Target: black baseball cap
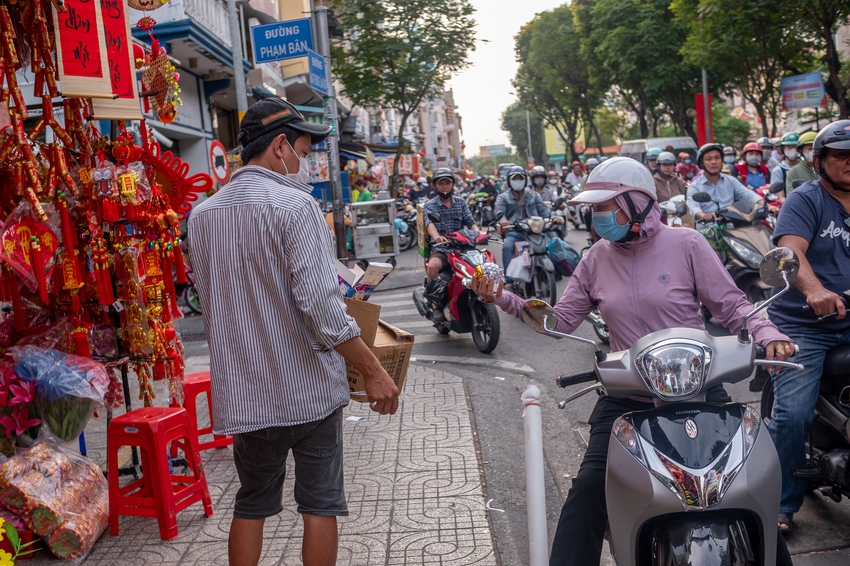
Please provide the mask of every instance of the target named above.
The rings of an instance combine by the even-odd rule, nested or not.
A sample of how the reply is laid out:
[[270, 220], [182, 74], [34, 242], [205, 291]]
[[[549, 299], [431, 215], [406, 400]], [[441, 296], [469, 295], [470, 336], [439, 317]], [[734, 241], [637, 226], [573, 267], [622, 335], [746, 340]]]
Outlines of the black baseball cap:
[[312, 144], [320, 143], [331, 133], [331, 128], [325, 125], [307, 122], [299, 111], [291, 104], [279, 98], [268, 98], [259, 101], [250, 107], [246, 112], [240, 124], [240, 130], [237, 140], [243, 147], [265, 134], [279, 130], [285, 126], [310, 135]]

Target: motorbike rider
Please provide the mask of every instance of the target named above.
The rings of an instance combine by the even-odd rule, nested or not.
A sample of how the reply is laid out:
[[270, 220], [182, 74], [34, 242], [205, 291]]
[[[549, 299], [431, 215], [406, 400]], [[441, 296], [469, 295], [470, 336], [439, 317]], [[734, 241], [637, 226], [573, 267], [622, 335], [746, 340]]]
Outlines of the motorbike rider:
[[581, 161], [576, 160], [571, 163], [572, 170], [565, 176], [564, 182], [568, 185], [581, 187], [586, 177]]
[[738, 161], [735, 148], [727, 145], [723, 147], [723, 165], [721, 172], [737, 179], [738, 175], [738, 170], [735, 168]]
[[436, 192], [425, 177], [419, 177], [415, 186], [408, 191], [407, 196], [410, 201], [415, 203], [418, 199], [430, 199], [436, 196]]
[[[508, 171], [506, 176], [510, 189], [497, 197], [494, 211], [498, 219], [502, 213], [504, 215], [500, 221], [502, 229], [506, 226], [534, 216], [537, 216], [548, 219], [552, 217], [552, 213], [544, 204], [539, 194], [533, 190], [527, 190], [527, 179], [525, 171], [519, 166], [513, 166]], [[523, 234], [519, 231], [510, 231], [505, 234], [502, 251], [502, 266], [506, 271], [515, 252], [516, 243], [523, 241]], [[557, 224], [562, 223], [562, 218], [556, 216], [552, 221]], [[505, 283], [512, 283], [509, 279]]]
[[[714, 143], [707, 143], [700, 148], [697, 155], [697, 165], [703, 170], [703, 174], [692, 181], [688, 188], [687, 201], [690, 211], [696, 221], [713, 221], [716, 217], [715, 212], [720, 208], [728, 207], [738, 201], [748, 202], [754, 205], [763, 203], [762, 197], [755, 192], [748, 189], [738, 181], [730, 176], [721, 172], [723, 147]], [[697, 203], [691, 196], [698, 192], [706, 192], [712, 197], [712, 202], [704, 203]]]
[[773, 141], [768, 137], [760, 137], [756, 142], [760, 147], [762, 151], [762, 161], [767, 167], [768, 171], [772, 171], [775, 167], [779, 165], [779, 161], [773, 156], [775, 147]]
[[[839, 120], [822, 129], [813, 142], [813, 161], [820, 180], [805, 183], [788, 196], [778, 217], [773, 238], [777, 246], [786, 246], [794, 251], [800, 259], [800, 270], [791, 290], [768, 307], [770, 319], [801, 348], [794, 360], [806, 367], [802, 372], [784, 370], [773, 376], [774, 396], [773, 415], [768, 426], [779, 455], [782, 471], [782, 493], [779, 522], [782, 530], [788, 532], [794, 529], [793, 514], [801, 508], [807, 482], [793, 475], [792, 470], [806, 468], [806, 438], [813, 419], [825, 357], [828, 351], [842, 344], [850, 344], [850, 320], [838, 295], [850, 288], [850, 160], [850, 120]], [[803, 312], [802, 307], [809, 304], [814, 312]], [[817, 318], [838, 312], [820, 323]]]
[[658, 155], [662, 152], [662, 148], [653, 148], [646, 151], [646, 164], [652, 174], [654, 174], [657, 170], [657, 159]]
[[656, 186], [657, 198], [658, 202], [664, 202], [677, 195], [686, 195], [687, 187], [684, 181], [675, 173], [676, 159], [672, 153], [668, 152], [662, 152], [657, 159], [658, 171], [652, 176]]
[[700, 173], [700, 169], [693, 163], [690, 155], [686, 152], [680, 152], [678, 156], [679, 158], [679, 162], [676, 166], [676, 170], [681, 178], [686, 181], [690, 181]]
[[555, 171], [550, 171], [547, 176], [547, 183], [548, 187], [552, 192], [554, 198], [553, 202], [559, 197], [564, 196], [564, 187]]
[[818, 180], [818, 175], [813, 167], [814, 150], [813, 145], [817, 134], [814, 132], [805, 132], [798, 138], [797, 149], [803, 159], [796, 165], [789, 170], [786, 179], [786, 198], [794, 189], [794, 181], [800, 181], [806, 182]]
[[[454, 173], [448, 168], [438, 168], [433, 174], [432, 179], [437, 191], [437, 196], [426, 202], [424, 206], [425, 222], [428, 234], [437, 243], [431, 249], [426, 269], [426, 295], [432, 300], [440, 304], [445, 292], [445, 285], [439, 276], [441, 270], [449, 265], [446, 252], [451, 250], [446, 234], [460, 230], [466, 227], [474, 230], [478, 229], [466, 201], [462, 198], [453, 194], [455, 181]], [[438, 224], [432, 223], [428, 216], [432, 213], [438, 215], [441, 219]]]
[[542, 202], [553, 202], [555, 201], [553, 188], [548, 186], [548, 175], [542, 166], [535, 166], [530, 173], [531, 186], [541, 198]]
[[[770, 185], [780, 182], [784, 185], [786, 181], [788, 172], [800, 162], [800, 154], [797, 149], [797, 145], [800, 137], [796, 132], [791, 132], [782, 136], [779, 142], [779, 145], [782, 151], [782, 159], [777, 167], [773, 168], [771, 171]], [[784, 201], [785, 196], [780, 193], [779, 196], [780, 202]]]
[[[558, 303], [554, 307], [558, 319], [556, 331], [566, 333], [573, 332], [594, 308], [598, 308], [608, 324], [612, 351], [628, 350], [639, 338], [656, 331], [674, 327], [705, 328], [700, 313], [701, 302], [729, 329], [736, 333], [752, 306], [735, 284], [707, 241], [697, 231], [668, 228], [662, 224], [653, 179], [645, 167], [631, 158], [619, 157], [611, 159], [590, 174], [584, 191], [571, 202], [583, 202], [593, 207], [594, 225], [603, 241], [592, 247], [578, 265]], [[552, 546], [550, 566], [599, 564], [607, 519], [605, 490], [608, 444], [614, 421], [626, 412], [644, 410], [654, 407], [650, 400], [641, 398], [617, 399], [601, 394], [588, 421], [591, 426], [590, 436], [579, 471], [573, 482], [562, 510]], [[766, 319], [755, 317], [748, 324], [755, 342], [767, 348], [767, 359], [786, 360], [795, 346]], [[474, 277], [470, 287], [485, 302], [494, 303], [507, 313], [519, 317], [524, 301], [486, 276], [479, 281]], [[720, 386], [707, 392], [710, 402], [725, 402], [730, 400]], [[779, 537], [784, 556], [790, 561], [783, 540]]]
[[763, 151], [759, 144], [754, 142], [750, 142], [745, 145], [743, 149], [743, 153], [744, 163], [736, 165], [738, 173], [738, 180], [744, 185], [752, 189], [755, 189], [767, 184], [770, 174], [768, 168], [763, 162]]

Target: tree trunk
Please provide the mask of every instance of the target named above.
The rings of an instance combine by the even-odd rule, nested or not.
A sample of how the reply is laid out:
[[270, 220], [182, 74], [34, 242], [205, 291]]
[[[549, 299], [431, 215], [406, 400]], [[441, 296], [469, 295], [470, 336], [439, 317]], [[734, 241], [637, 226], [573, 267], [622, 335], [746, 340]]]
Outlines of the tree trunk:
[[584, 109], [586, 117], [592, 133], [596, 140], [598, 152], [601, 156], [603, 153], [601, 135], [596, 124], [593, 119], [592, 112], [586, 98], [582, 98], [582, 105]]
[[762, 135], [769, 138], [768, 125], [768, 118], [767, 113], [764, 106], [761, 102], [754, 100], [750, 100], [753, 104], [755, 108], [761, 122]]
[[404, 142], [403, 135], [410, 112], [403, 112], [399, 127], [398, 140], [392, 172], [390, 180], [390, 186], [389, 188], [390, 198], [397, 199], [399, 179], [400, 158], [403, 152]]
[[649, 128], [646, 117], [646, 104], [639, 98], [639, 104], [636, 104], [631, 101], [627, 102], [631, 109], [636, 115], [638, 119], [641, 138], [645, 139], [649, 137]]
[[839, 54], [836, 47], [832, 33], [832, 25], [824, 25], [820, 34], [825, 44], [825, 52], [824, 56], [829, 72], [828, 81], [834, 90], [834, 99], [838, 106], [839, 112], [839, 119], [845, 119], [850, 118], [850, 101], [848, 101], [848, 85], [841, 82], [841, 62]]

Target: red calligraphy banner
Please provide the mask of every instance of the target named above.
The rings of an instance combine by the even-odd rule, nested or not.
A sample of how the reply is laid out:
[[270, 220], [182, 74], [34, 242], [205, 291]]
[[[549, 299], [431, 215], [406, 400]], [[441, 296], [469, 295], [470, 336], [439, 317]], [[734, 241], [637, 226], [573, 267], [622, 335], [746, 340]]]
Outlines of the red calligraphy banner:
[[98, 0], [64, 0], [67, 11], [60, 13], [54, 9], [54, 28], [56, 33], [57, 53], [61, 90], [64, 97], [112, 97], [109, 77], [107, 72], [108, 64], [104, 39], [103, 23]]
[[112, 88], [111, 92], [118, 98], [114, 100], [94, 99], [92, 108], [94, 119], [110, 119], [137, 120], [142, 118], [137, 91], [137, 79], [133, 57], [128, 9], [123, 0], [98, 0], [100, 4], [100, 13], [103, 23], [105, 47], [108, 58], [108, 72]]

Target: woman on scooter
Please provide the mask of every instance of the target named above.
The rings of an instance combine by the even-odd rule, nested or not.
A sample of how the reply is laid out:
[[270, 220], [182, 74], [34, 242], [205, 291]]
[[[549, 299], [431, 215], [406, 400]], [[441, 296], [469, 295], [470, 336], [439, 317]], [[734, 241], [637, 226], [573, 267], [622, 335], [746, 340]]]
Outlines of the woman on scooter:
[[[554, 309], [558, 317], [557, 331], [567, 333], [574, 331], [593, 309], [598, 308], [609, 327], [611, 351], [626, 350], [640, 338], [652, 332], [673, 327], [705, 328], [700, 313], [700, 303], [704, 304], [718, 320], [732, 332], [738, 331], [745, 316], [753, 307], [735, 284], [704, 237], [696, 231], [670, 228], [662, 224], [652, 174], [633, 158], [613, 158], [598, 166], [589, 176], [584, 190], [569, 204], [581, 202], [593, 208], [593, 225], [602, 240], [593, 246], [579, 264], [564, 293]], [[608, 444], [614, 420], [626, 412], [643, 410], [653, 407], [648, 399], [616, 399], [601, 395], [589, 419], [591, 433], [582, 463], [564, 504], [552, 547], [550, 565], [599, 565], [607, 518], [605, 484]], [[758, 345], [767, 348], [766, 359], [786, 360], [794, 351], [794, 344], [770, 322], [759, 316], [749, 320], [750, 331]], [[509, 292], [502, 292], [502, 285], [488, 278], [478, 281], [473, 277], [472, 288], [484, 302], [494, 303], [507, 313], [520, 317], [523, 300]], [[726, 402], [730, 399], [722, 388], [708, 392], [708, 402]], [[778, 564], [789, 564], [791, 559], [780, 536]]]

